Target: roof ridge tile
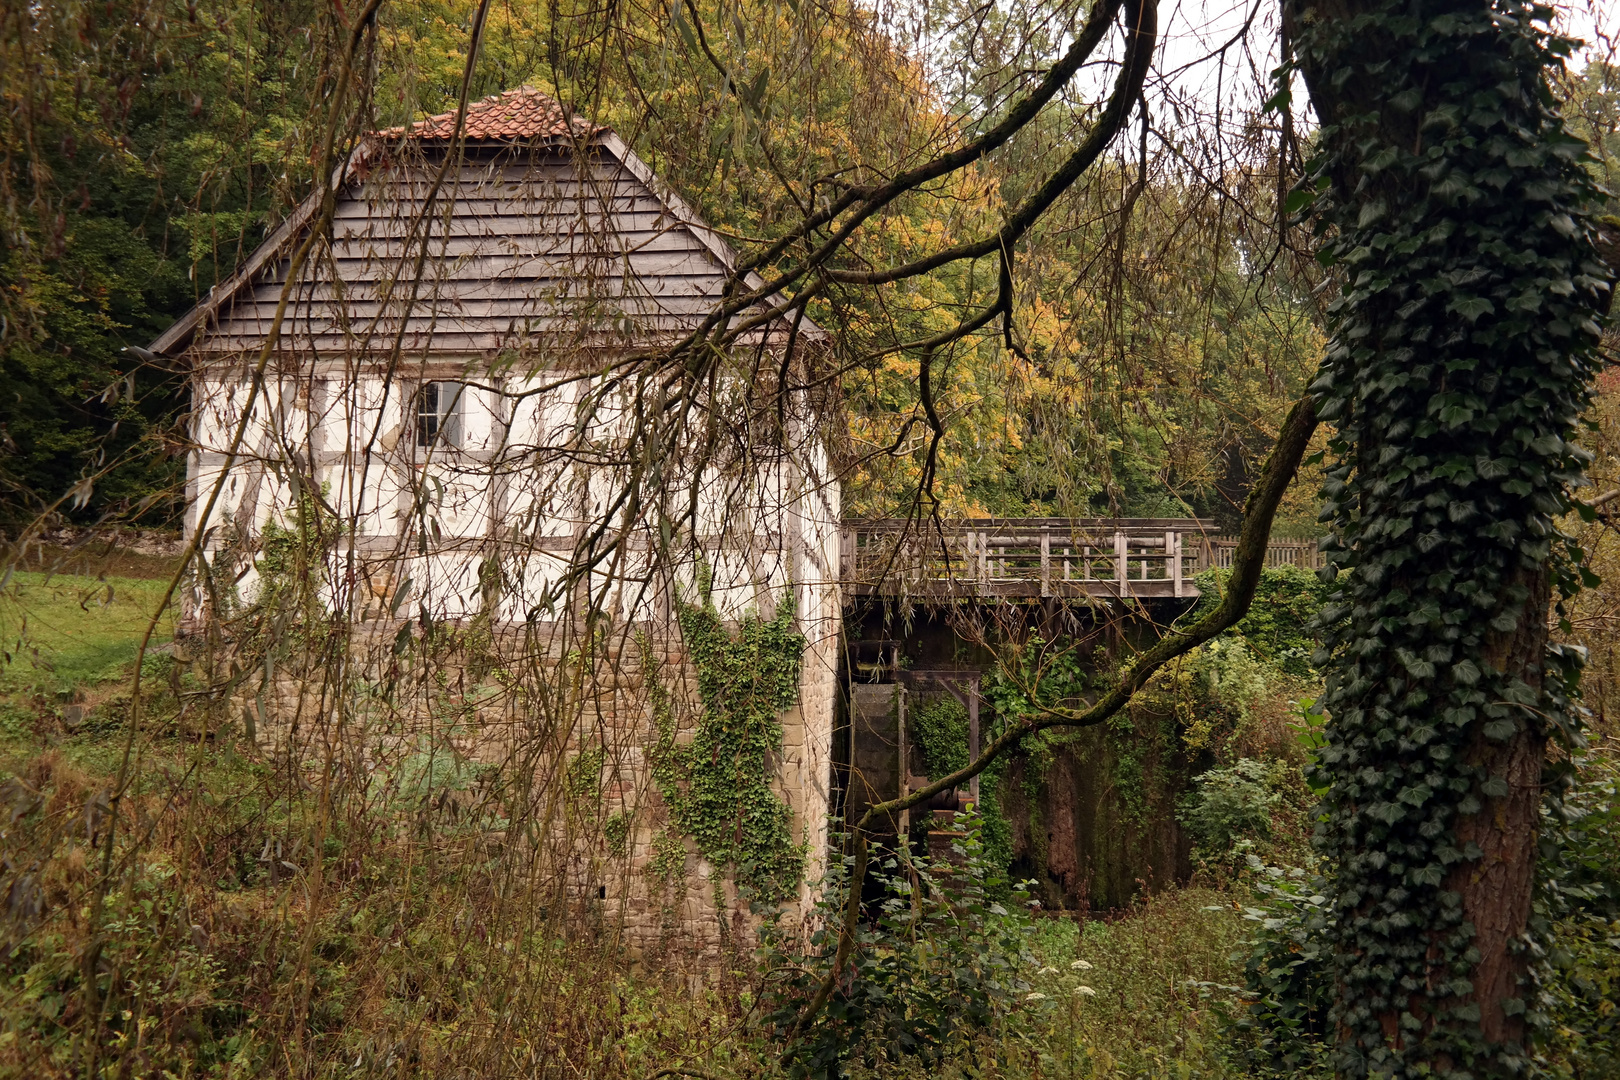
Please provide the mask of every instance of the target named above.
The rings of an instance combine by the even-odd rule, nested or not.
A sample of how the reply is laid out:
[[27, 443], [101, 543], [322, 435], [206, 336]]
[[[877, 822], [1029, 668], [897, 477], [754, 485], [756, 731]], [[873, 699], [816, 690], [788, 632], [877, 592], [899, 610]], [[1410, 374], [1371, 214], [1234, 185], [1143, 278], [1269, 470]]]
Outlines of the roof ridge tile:
[[[485, 97], [468, 105], [462, 137], [468, 141], [511, 140], [553, 138], [588, 138], [608, 129], [574, 113], [550, 96], [526, 84]], [[391, 128], [378, 133], [385, 138], [408, 138], [414, 141], [448, 141], [455, 133], [458, 109], [424, 118], [409, 125]]]

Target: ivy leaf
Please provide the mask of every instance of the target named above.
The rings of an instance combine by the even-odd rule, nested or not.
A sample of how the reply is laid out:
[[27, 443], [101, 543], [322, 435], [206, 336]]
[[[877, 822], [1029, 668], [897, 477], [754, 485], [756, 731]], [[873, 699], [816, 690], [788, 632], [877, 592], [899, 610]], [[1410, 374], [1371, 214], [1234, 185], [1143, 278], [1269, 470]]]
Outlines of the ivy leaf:
[[1439, 416], [1440, 421], [1450, 427], [1455, 427], [1467, 422], [1473, 415], [1473, 410], [1465, 406], [1453, 404], [1442, 409]]
[[1414, 86], [1393, 96], [1389, 100], [1390, 106], [1402, 112], [1411, 112], [1418, 108], [1422, 101], [1422, 91]]
[[1365, 228], [1385, 216], [1387, 212], [1386, 203], [1382, 200], [1375, 200], [1362, 207], [1357, 222], [1357, 228]]
[[1295, 188], [1288, 193], [1285, 200], [1284, 209], [1287, 214], [1294, 215], [1299, 213], [1316, 202], [1320, 193], [1316, 191], [1302, 188]]
[[1481, 316], [1492, 313], [1495, 309], [1491, 301], [1483, 297], [1470, 297], [1454, 300], [1447, 309], [1453, 311], [1467, 319], [1471, 323], [1476, 322]]

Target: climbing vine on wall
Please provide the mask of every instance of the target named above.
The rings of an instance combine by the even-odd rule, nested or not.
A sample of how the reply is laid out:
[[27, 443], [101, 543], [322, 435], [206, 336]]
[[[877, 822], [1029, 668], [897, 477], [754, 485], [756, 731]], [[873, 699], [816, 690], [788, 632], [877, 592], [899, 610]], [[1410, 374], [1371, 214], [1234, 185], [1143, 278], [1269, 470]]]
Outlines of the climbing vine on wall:
[[651, 687], [658, 740], [653, 757], [653, 773], [676, 830], [693, 838], [700, 853], [718, 868], [732, 870], [739, 886], [766, 900], [782, 900], [796, 889], [803, 875], [806, 851], [793, 837], [792, 811], [771, 789], [776, 757], [784, 748], [780, 715], [797, 704], [804, 639], [796, 630], [791, 589], [771, 620], [747, 616], [733, 637], [710, 602], [680, 606], [679, 619], [686, 649], [695, 671], [703, 708], [691, 742], [683, 746], [677, 742], [677, 724], [666, 690], [654, 681]]
[[[1332, 521], [1329, 579], [1335, 582], [1315, 666], [1332, 666], [1325, 703], [1332, 720], [1316, 780], [1330, 785], [1318, 845], [1336, 869], [1329, 927], [1337, 957], [1337, 1070], [1343, 1076], [1490, 1075], [1528, 1069], [1525, 1022], [1539, 1019], [1511, 947], [1494, 975], [1483, 970], [1484, 930], [1468, 912], [1468, 889], [1505, 857], [1483, 862], [1479, 842], [1505, 813], [1519, 813], [1533, 837], [1542, 741], [1579, 738], [1569, 702], [1579, 671], [1574, 652], [1549, 645], [1541, 628], [1552, 587], [1566, 596], [1580, 584], [1580, 551], [1555, 528], [1585, 465], [1571, 430], [1588, 401], [1607, 271], [1595, 260], [1587, 214], [1595, 193], [1582, 167], [1587, 148], [1564, 130], [1553, 109], [1546, 73], [1569, 49], [1534, 26], [1552, 10], [1506, 0], [1468, 4], [1377, 0], [1325, 15], [1305, 3], [1294, 4], [1297, 55], [1325, 124], [1312, 180], [1290, 200], [1295, 208], [1325, 193], [1323, 261], [1341, 268], [1344, 291], [1332, 310], [1333, 338], [1315, 391], [1319, 417], [1336, 425], [1323, 519]], [[1518, 747], [1529, 777], [1506, 775]]]
[[231, 558], [215, 559], [213, 591], [225, 609], [220, 614], [240, 619], [237, 647], [243, 656], [259, 658], [270, 653], [283, 655], [312, 647], [323, 633], [327, 619], [320, 593], [327, 584], [326, 552], [340, 530], [322, 501], [329, 493], [329, 485], [323, 484], [318, 498], [314, 492], [300, 490], [284, 526], [273, 515], [265, 520], [260, 531], [260, 550], [254, 563], [259, 583], [251, 604], [242, 606], [236, 594]]
[[[984, 695], [994, 712], [988, 735], [992, 737], [1008, 727], [1055, 707], [1072, 707], [1084, 697], [1091, 681], [1076, 643], [1066, 638], [1049, 640], [1037, 634], [1003, 655], [1001, 667], [989, 673], [983, 684]], [[1064, 737], [1054, 732], [1040, 732], [1023, 738], [1018, 749], [1029, 760], [1024, 773], [1033, 782], [1044, 776], [1052, 758], [1051, 742]], [[988, 812], [985, 825], [987, 849], [995, 838]], [[1009, 827], [1006, 843], [1010, 855]], [[987, 795], [987, 806], [995, 804]], [[1001, 821], [999, 806], [996, 821]]]

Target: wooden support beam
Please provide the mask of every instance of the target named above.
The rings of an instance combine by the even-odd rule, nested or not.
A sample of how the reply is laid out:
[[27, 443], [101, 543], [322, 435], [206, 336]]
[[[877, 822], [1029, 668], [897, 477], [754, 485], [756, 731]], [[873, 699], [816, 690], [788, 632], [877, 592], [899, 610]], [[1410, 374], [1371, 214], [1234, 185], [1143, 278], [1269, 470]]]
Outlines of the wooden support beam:
[[[896, 690], [898, 760], [897, 775], [897, 789], [901, 798], [909, 794], [909, 750], [907, 730], [907, 691], [904, 683], [896, 683]], [[901, 811], [899, 819], [897, 845], [906, 843], [910, 828], [910, 808]]]
[[1173, 581], [1174, 596], [1179, 597], [1183, 596], [1183, 573], [1181, 551], [1181, 537], [1179, 533], [1173, 532], [1165, 532], [1165, 542], [1170, 564], [1170, 575]]

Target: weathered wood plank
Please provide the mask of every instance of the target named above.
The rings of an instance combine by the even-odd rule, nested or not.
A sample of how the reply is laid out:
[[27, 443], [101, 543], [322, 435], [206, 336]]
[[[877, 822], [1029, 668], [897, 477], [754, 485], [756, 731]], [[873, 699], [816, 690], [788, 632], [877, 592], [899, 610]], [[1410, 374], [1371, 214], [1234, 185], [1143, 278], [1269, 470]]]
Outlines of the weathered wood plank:
[[[424, 266], [423, 280], [468, 282], [590, 278], [621, 279], [626, 273], [645, 279], [700, 274], [724, 278], [725, 272], [707, 253], [695, 250], [659, 251], [603, 252], [599, 255], [511, 254], [473, 255], [447, 259], [431, 257]], [[337, 257], [325, 259], [302, 279], [306, 281], [330, 280], [332, 271], [344, 282], [362, 282], [398, 276], [414, 277], [414, 259], [350, 258], [339, 252]], [[285, 282], [285, 268], [280, 268], [255, 287], [255, 292]]]
[[[475, 162], [452, 167], [445, 172], [445, 183], [465, 183], [496, 178], [508, 182], [536, 179], [619, 179], [640, 185], [632, 174], [619, 163], [605, 158], [583, 159], [561, 156], [543, 156], [527, 161], [498, 161]], [[438, 167], [408, 165], [375, 175], [359, 186], [367, 188], [399, 183], [430, 184], [439, 173]]]
[[[620, 327], [605, 321], [594, 327], [582, 326], [579, 320], [559, 320], [547, 326], [530, 326], [525, 333], [407, 333], [400, 347], [408, 356], [429, 352], [438, 355], [482, 356], [505, 349], [521, 349], [528, 345], [541, 346], [535, 339], [547, 334], [564, 338], [570, 347], [645, 348], [654, 346], [648, 335], [686, 333], [698, 324], [700, 318], [644, 315], [631, 318], [631, 325]], [[394, 345], [393, 333], [383, 326], [366, 338], [338, 336], [312, 336], [284, 333], [282, 348], [293, 354], [305, 350], [317, 356], [338, 357], [352, 351], [369, 355], [388, 352]], [[262, 345], [263, 335], [220, 335], [195, 346], [199, 354], [235, 357], [250, 354]], [[771, 342], [780, 342], [782, 334], [772, 335]], [[757, 335], [740, 344], [752, 345]]]
[[[564, 213], [458, 213], [446, 222], [441, 214], [435, 215], [427, 234], [437, 238], [463, 236], [532, 236], [554, 238], [558, 243], [583, 242], [596, 238], [606, 243], [621, 235], [653, 232], [692, 237], [691, 232], [660, 207], [655, 210], [626, 209], [605, 215], [598, 210]], [[355, 216], [335, 222], [333, 236], [338, 239], [367, 237], [399, 239], [423, 234], [424, 226], [413, 227], [409, 215], [368, 217]]]
[[[448, 237], [436, 229], [426, 241], [429, 258], [476, 256], [575, 256], [595, 258], [656, 252], [707, 252], [687, 230], [673, 227], [664, 229], [643, 229], [572, 235], [536, 231], [519, 233], [458, 233]], [[423, 238], [354, 236], [335, 239], [332, 253], [339, 259], [414, 260], [423, 249]], [[286, 277], [284, 267], [279, 276]]]
[[[447, 200], [442, 196], [431, 204], [427, 219], [443, 221], [447, 217], [478, 217], [541, 214], [560, 217], [577, 217], [583, 214], [667, 213], [661, 203], [649, 195], [630, 193], [611, 194], [586, 191], [549, 191], [534, 191], [505, 198], [464, 197], [458, 201]], [[421, 217], [429, 205], [424, 200], [400, 198], [369, 203], [361, 200], [340, 202], [334, 210], [334, 229], [340, 233], [344, 223], [354, 219], [406, 221]]]

